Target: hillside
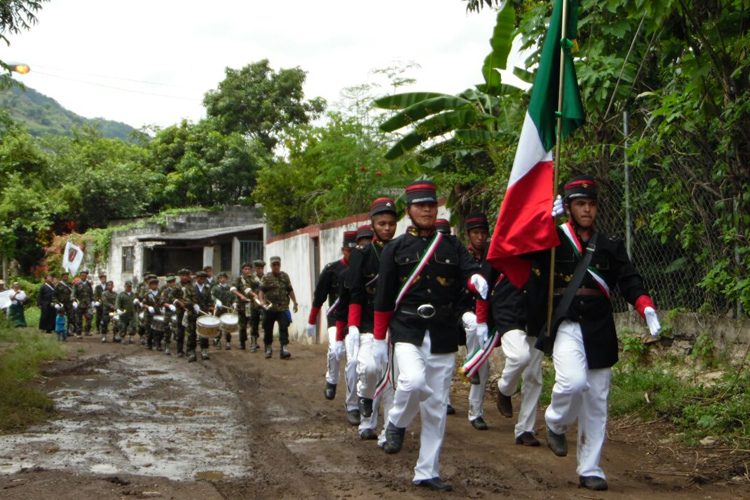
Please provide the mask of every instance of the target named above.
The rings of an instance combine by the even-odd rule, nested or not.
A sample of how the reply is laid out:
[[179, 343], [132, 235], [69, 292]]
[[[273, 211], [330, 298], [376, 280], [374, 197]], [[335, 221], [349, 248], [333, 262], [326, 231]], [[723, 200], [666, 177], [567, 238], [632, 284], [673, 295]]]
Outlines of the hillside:
[[0, 89], [0, 109], [8, 110], [13, 119], [25, 125], [32, 135], [38, 136], [51, 135], [70, 135], [74, 128], [85, 126], [91, 126], [99, 130], [103, 137], [120, 139], [128, 141], [132, 140], [130, 134], [136, 130], [123, 123], [100, 118], [88, 119], [80, 116], [64, 108], [56, 101], [28, 87], [24, 89], [14, 86], [7, 89]]

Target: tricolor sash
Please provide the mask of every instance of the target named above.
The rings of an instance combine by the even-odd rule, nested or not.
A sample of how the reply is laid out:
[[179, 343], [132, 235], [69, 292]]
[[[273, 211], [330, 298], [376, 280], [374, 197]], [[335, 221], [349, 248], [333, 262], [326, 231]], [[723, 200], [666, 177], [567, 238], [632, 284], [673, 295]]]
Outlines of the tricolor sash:
[[[571, 246], [576, 257], [580, 259], [584, 253], [584, 249], [574, 230], [570, 221], [569, 221], [559, 226]], [[610, 297], [610, 289], [602, 275], [592, 266], [588, 266], [587, 271], [604, 295], [608, 298]]]

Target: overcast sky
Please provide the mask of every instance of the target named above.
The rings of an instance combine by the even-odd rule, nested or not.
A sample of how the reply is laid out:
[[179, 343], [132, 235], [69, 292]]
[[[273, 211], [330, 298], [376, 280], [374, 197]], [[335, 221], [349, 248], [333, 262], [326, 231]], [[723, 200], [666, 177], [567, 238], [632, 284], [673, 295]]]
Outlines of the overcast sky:
[[422, 68], [408, 72], [418, 81], [410, 90], [456, 93], [482, 81], [481, 65], [488, 51], [495, 15], [492, 10], [469, 14], [460, 0], [381, 0], [377, 1], [309, 0], [218, 0], [197, 2], [192, 0], [52, 0], [38, 13], [38, 23], [27, 32], [10, 37], [11, 45], [2, 49], [4, 61], [29, 63], [32, 73], [15, 77], [79, 115], [121, 121], [137, 128], [146, 125], [169, 126], [185, 118], [195, 122], [204, 116], [203, 94], [219, 85], [226, 67], [238, 68], [267, 57], [274, 69], [298, 66], [308, 72], [305, 92], [307, 97], [322, 96], [330, 102], [339, 101], [342, 88], [377, 80], [371, 71], [401, 61], [418, 63]]

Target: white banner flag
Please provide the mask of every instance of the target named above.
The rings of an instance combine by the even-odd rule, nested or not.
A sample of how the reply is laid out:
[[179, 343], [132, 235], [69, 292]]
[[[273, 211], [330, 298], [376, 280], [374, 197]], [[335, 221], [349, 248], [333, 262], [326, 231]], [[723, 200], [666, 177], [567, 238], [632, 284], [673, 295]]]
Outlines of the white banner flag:
[[74, 275], [76, 274], [83, 260], [84, 254], [83, 250], [69, 241], [66, 244], [63, 254], [63, 258], [62, 265], [63, 269]]

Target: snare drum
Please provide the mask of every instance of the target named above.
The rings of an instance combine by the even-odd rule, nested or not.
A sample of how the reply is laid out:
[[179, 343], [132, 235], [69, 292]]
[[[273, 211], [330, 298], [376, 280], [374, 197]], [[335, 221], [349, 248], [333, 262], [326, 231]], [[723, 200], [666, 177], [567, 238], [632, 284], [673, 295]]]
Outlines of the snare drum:
[[214, 316], [201, 316], [197, 318], [196, 325], [196, 331], [199, 336], [204, 337], [214, 337], [219, 334], [220, 328], [221, 323], [219, 318]]
[[228, 332], [235, 332], [239, 330], [238, 322], [239, 320], [238, 315], [234, 313], [226, 313], [219, 316], [221, 330]]
[[152, 317], [151, 326], [154, 331], [163, 332], [166, 327], [166, 321], [164, 315], [154, 315]]

